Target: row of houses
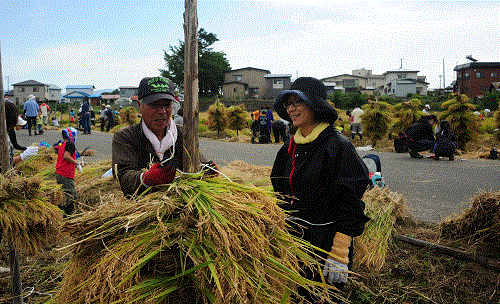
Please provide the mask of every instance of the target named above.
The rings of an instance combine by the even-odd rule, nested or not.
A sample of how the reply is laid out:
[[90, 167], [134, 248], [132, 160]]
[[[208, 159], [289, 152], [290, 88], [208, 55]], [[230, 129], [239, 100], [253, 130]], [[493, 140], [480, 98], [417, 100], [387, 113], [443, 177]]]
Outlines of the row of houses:
[[[426, 76], [418, 76], [419, 71], [406, 69], [400, 69], [388, 71], [381, 75], [374, 75], [371, 70], [363, 69], [353, 70], [351, 74], [343, 74], [320, 79], [325, 85], [330, 93], [336, 91], [349, 92], [358, 91], [369, 94], [388, 95], [399, 97], [405, 97], [408, 93], [426, 95], [428, 84], [425, 80]], [[274, 99], [281, 90], [289, 88], [291, 83], [292, 74], [273, 74], [268, 70], [250, 67], [232, 70], [225, 74], [225, 81], [222, 87], [223, 97], [229, 99], [250, 97], [251, 98]]]
[[[415, 94], [426, 95], [428, 88], [426, 77], [418, 75], [418, 70], [400, 68], [388, 71], [380, 75], [374, 75], [370, 69], [354, 69], [351, 74], [343, 74], [320, 79], [325, 85], [330, 94], [335, 91], [348, 92], [358, 91], [362, 93], [377, 95], [385, 95], [397, 97], [405, 97], [409, 94]], [[51, 84], [46, 84], [33, 80], [28, 80], [13, 84], [13, 90], [7, 93], [10, 99], [18, 104], [23, 104], [29, 95], [35, 95], [38, 101], [48, 101], [81, 103], [87, 96], [94, 105], [116, 103], [125, 107], [131, 104], [137, 99], [138, 87], [123, 86], [119, 88], [119, 95], [104, 95], [96, 93], [94, 85], [73, 85], [65, 87], [65, 96], [61, 92], [61, 88]], [[222, 90], [223, 98], [230, 99], [242, 99], [247, 98], [256, 99], [273, 100], [281, 90], [287, 89], [291, 86], [292, 74], [272, 74], [269, 70], [251, 67], [226, 71]], [[457, 93], [465, 94], [472, 98], [479, 97], [500, 82], [500, 62], [474, 62], [458, 65], [454, 68], [457, 77], [447, 89]]]
[[118, 95], [96, 93], [94, 85], [70, 85], [65, 87], [65, 94], [62, 96], [62, 89], [56, 85], [43, 83], [33, 80], [29, 80], [12, 84], [13, 90], [6, 93], [10, 100], [17, 104], [23, 104], [27, 100], [29, 95], [34, 95], [37, 101], [42, 102], [52, 101], [60, 103], [68, 102], [75, 103], [81, 103], [88, 97], [93, 105], [100, 105], [102, 102], [106, 104], [120, 102], [129, 102], [137, 97], [138, 88], [134, 87], [120, 87]]
[[[427, 95], [428, 85], [425, 76], [418, 75], [419, 70], [399, 68], [401, 69], [390, 70], [380, 75], [373, 74], [371, 70], [365, 69], [352, 70], [352, 74], [343, 74], [320, 79], [325, 85], [330, 94], [335, 91], [348, 92], [358, 91], [362, 93], [377, 95], [384, 95], [396, 97], [405, 97], [409, 94]], [[268, 100], [274, 99], [281, 90], [290, 88], [292, 74], [271, 74], [270, 70], [248, 67], [229, 71], [225, 75], [225, 79], [222, 89], [224, 98], [232, 99], [243, 98], [260, 98]], [[495, 90], [500, 80], [500, 62], [472, 62], [455, 66], [456, 78], [446, 90], [466, 95], [471, 98], [482, 97], [485, 91]]]

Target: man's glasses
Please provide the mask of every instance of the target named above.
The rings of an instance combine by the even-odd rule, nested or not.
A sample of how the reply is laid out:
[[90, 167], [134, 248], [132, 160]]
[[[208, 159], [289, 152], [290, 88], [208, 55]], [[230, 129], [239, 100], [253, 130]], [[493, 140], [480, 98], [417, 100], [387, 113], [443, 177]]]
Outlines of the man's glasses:
[[155, 109], [168, 108], [172, 107], [172, 102], [155, 102], [147, 105]]

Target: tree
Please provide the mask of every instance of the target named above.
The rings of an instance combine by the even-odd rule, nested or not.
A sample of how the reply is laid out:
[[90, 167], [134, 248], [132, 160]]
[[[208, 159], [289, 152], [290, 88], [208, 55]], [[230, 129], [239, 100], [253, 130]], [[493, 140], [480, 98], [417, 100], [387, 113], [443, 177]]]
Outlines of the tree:
[[498, 109], [498, 105], [500, 101], [500, 94], [496, 91], [494, 90], [489, 92], [485, 92], [481, 101], [481, 107], [482, 109], [486, 109], [486, 108], [491, 110], [494, 111]]
[[239, 130], [241, 130], [246, 127], [247, 124], [246, 119], [247, 113], [243, 104], [242, 105], [236, 106], [232, 106], [227, 109], [228, 125], [229, 128], [237, 131], [237, 136], [239, 136]]
[[466, 143], [475, 139], [476, 137], [480, 121], [478, 117], [472, 113], [476, 106], [470, 103], [466, 95], [460, 94], [451, 94], [452, 98], [441, 105], [441, 108], [445, 109], [443, 113], [440, 116], [440, 120], [447, 120], [450, 124], [450, 129], [454, 132], [457, 137], [457, 141], [458, 149], [465, 150]]
[[[214, 52], [211, 46], [218, 40], [215, 34], [206, 32], [202, 27], [198, 32], [198, 48], [199, 56], [198, 60], [199, 68], [199, 95], [203, 97], [212, 97], [216, 95], [220, 92], [224, 79], [224, 73], [231, 69], [230, 65], [224, 52]], [[184, 53], [185, 45], [183, 41], [179, 41], [179, 46], [169, 46], [169, 51], [164, 51], [164, 58], [167, 66], [166, 70], [160, 69], [161, 75], [170, 79], [180, 87], [183, 87], [184, 77]]]

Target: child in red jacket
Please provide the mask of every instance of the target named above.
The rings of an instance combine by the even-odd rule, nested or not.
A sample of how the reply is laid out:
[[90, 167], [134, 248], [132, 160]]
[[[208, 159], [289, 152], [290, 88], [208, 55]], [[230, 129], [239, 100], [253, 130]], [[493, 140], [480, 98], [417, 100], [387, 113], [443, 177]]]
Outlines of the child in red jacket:
[[63, 142], [55, 147], [56, 152], [58, 155], [56, 165], [56, 182], [62, 185], [62, 188], [65, 194], [66, 200], [64, 206], [60, 207], [67, 215], [71, 215], [73, 213], [75, 206], [75, 202], [77, 195], [74, 183], [75, 166], [81, 174], [82, 170], [82, 166], [76, 161], [76, 149], [75, 144], [78, 132], [74, 127], [69, 127], [62, 130], [62, 134]]

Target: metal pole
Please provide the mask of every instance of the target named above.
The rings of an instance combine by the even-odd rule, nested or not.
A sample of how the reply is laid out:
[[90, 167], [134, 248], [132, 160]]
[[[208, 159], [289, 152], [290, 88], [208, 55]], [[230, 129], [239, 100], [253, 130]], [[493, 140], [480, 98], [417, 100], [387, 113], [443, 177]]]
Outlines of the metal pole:
[[[10, 236], [9, 237], [9, 247], [10, 267], [10, 271], [12, 282], [12, 292], [13, 304], [22, 304], [22, 288], [20, 276], [19, 263], [19, 258], [14, 245]], [[7, 141], [7, 131], [5, 111], [5, 103], [4, 94], [2, 94], [2, 100], [0, 103], [0, 147], [1, 173], [5, 174], [11, 167], [9, 156]], [[3, 87], [3, 83], [1, 59], [1, 47], [0, 49], [0, 87], [4, 88]]]

